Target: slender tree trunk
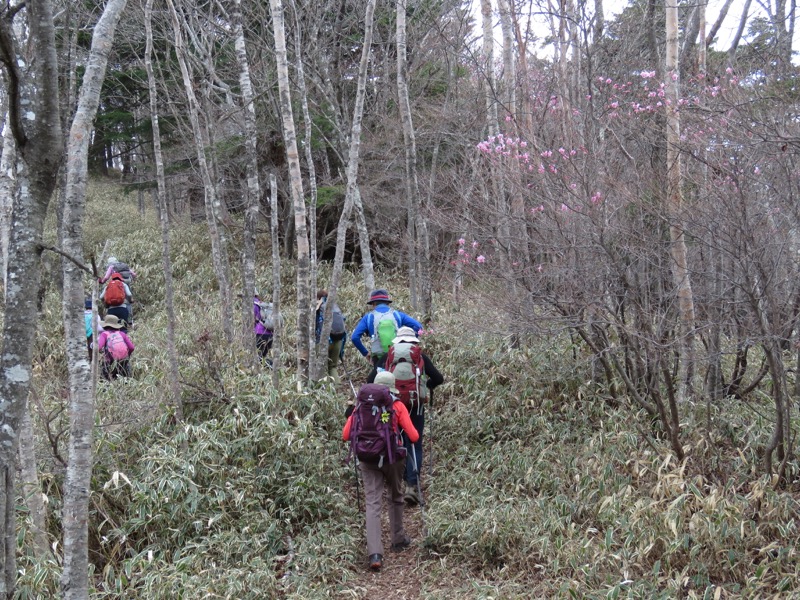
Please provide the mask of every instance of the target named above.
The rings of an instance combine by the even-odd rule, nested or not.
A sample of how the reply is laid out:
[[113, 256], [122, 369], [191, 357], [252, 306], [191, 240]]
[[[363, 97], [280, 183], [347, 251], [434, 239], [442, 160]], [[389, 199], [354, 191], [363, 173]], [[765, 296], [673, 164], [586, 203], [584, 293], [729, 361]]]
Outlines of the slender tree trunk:
[[[62, 257], [62, 268], [64, 276], [63, 309], [69, 376], [70, 400], [70, 425], [69, 456], [64, 486], [63, 526], [64, 550], [61, 588], [63, 599], [77, 600], [89, 598], [88, 532], [89, 500], [93, 460], [94, 391], [91, 380], [91, 367], [86, 357], [85, 328], [82, 306], [84, 298], [83, 271], [72, 261]], [[108, 58], [112, 48], [115, 29], [128, 0], [110, 0], [94, 28], [90, 53], [67, 146], [66, 188], [64, 196], [62, 243], [64, 252], [82, 262], [83, 224], [87, 183], [88, 155], [91, 130], [98, 106]]]
[[682, 182], [680, 145], [680, 132], [681, 126], [678, 100], [680, 93], [678, 61], [678, 0], [666, 0], [666, 89], [668, 103], [666, 108], [667, 118], [666, 130], [667, 160], [667, 213], [670, 218], [670, 253], [672, 260], [673, 282], [677, 291], [680, 320], [681, 343], [680, 375], [678, 385], [678, 398], [684, 400], [691, 395], [692, 381], [694, 369], [694, 326], [695, 320], [693, 295], [690, 281], [682, 213]]
[[420, 218], [416, 142], [407, 81], [406, 0], [397, 0], [396, 5], [397, 84], [398, 92], [398, 100], [403, 132], [405, 156], [405, 185], [407, 209], [407, 236], [409, 267], [409, 284], [412, 306], [415, 311], [427, 313], [427, 308], [418, 306], [418, 284], [420, 280], [420, 231], [417, 225]]
[[195, 91], [195, 86], [186, 59], [186, 53], [180, 17], [173, 0], [167, 0], [172, 17], [175, 40], [175, 49], [182, 76], [189, 107], [188, 115], [193, 131], [199, 169], [204, 187], [204, 199], [212, 246], [212, 259], [219, 286], [222, 328], [227, 340], [231, 341], [233, 337], [233, 329], [231, 313], [231, 299], [229, 277], [229, 266], [227, 244], [222, 225], [220, 202], [205, 151], [209, 146], [209, 139], [200, 119], [201, 110]]
[[170, 213], [167, 202], [166, 181], [161, 140], [158, 100], [155, 76], [152, 63], [153, 49], [152, 14], [153, 0], [147, 0], [145, 8], [145, 18], [146, 40], [145, 63], [148, 80], [148, 87], [153, 140], [153, 155], [156, 173], [157, 190], [156, 195], [162, 242], [162, 265], [165, 281], [165, 307], [167, 318], [167, 349], [169, 365], [171, 390], [178, 420], [182, 422], [184, 415], [181, 394], [175, 326], [176, 320], [174, 301], [174, 289], [171, 262]]
[[[342, 273], [346, 235], [350, 222], [351, 213], [357, 202], [360, 206], [360, 193], [357, 185], [363, 112], [370, 52], [372, 41], [375, 0], [368, 0], [365, 12], [363, 44], [359, 66], [356, 96], [351, 127], [347, 174], [347, 188], [344, 205], [338, 224], [336, 250], [324, 317], [321, 339], [326, 340], [330, 333], [332, 309], [336, 302]], [[367, 271], [365, 267], [365, 280], [368, 289], [374, 289], [374, 275], [370, 282], [366, 277]], [[363, 224], [364, 233], [359, 238], [368, 240], [365, 218]], [[325, 372], [322, 361], [317, 366], [317, 374]], [[362, 245], [362, 261], [371, 255], [365, 255]], [[363, 210], [360, 214], [363, 220]]]
[[241, 0], [235, 0], [233, 16], [236, 54], [239, 68], [239, 82], [242, 96], [245, 137], [246, 169], [247, 184], [246, 189], [246, 206], [244, 236], [244, 249], [242, 259], [243, 295], [242, 309], [243, 339], [247, 341], [248, 354], [253, 357], [257, 357], [254, 337], [252, 333], [255, 323], [252, 302], [256, 286], [256, 232], [260, 208], [261, 193], [257, 154], [257, 144], [258, 136], [255, 109], [255, 102], [250, 73], [250, 67], [245, 44]]
[[309, 284], [309, 258], [310, 254], [302, 179], [291, 101], [283, 8], [281, 0], [270, 0], [270, 9], [273, 22], [281, 113], [283, 126], [283, 134], [289, 166], [290, 184], [294, 215], [295, 236], [297, 252], [297, 305], [298, 309], [297, 332], [297, 362], [298, 384], [302, 385], [309, 378], [309, 368], [311, 341], [309, 334], [312, 306]]
[[[295, 23], [295, 57], [297, 85], [300, 98], [303, 117], [304, 130], [303, 145], [309, 180], [310, 199], [308, 207], [309, 247], [309, 284], [312, 300], [318, 287], [317, 213], [317, 189], [316, 174], [312, 149], [312, 122], [309, 109], [303, 60], [304, 55], [303, 48], [302, 30], [295, 0], [290, 0], [292, 7]], [[315, 345], [315, 318], [308, 319], [309, 329], [309, 348], [317, 348], [318, 353], [327, 356], [327, 345]], [[320, 356], [315, 356], [313, 363], [320, 361]], [[312, 373], [312, 379], [317, 379]]]
[[270, 174], [270, 215], [271, 233], [272, 263], [273, 295], [273, 306], [276, 322], [276, 326], [273, 336], [273, 346], [272, 350], [273, 360], [272, 380], [274, 389], [278, 389], [281, 364], [282, 338], [284, 331], [283, 320], [281, 316], [281, 305], [280, 300], [281, 284], [280, 275], [281, 265], [278, 234], [279, 220], [277, 197], [277, 182], [274, 174]]
[[30, 388], [33, 340], [31, 332], [36, 330], [36, 303], [31, 301], [30, 291], [39, 289], [41, 274], [41, 240], [47, 208], [57, 181], [57, 174], [64, 155], [60, 119], [58, 69], [53, 11], [50, 0], [40, 0], [26, 5], [26, 11], [17, 14], [17, 18], [27, 17], [26, 43], [34, 54], [33, 60], [19, 61], [20, 42], [15, 37], [14, 27], [5, 14], [0, 15], [0, 60], [5, 72], [9, 101], [9, 116], [7, 126], [11, 127], [18, 151], [18, 194], [14, 202], [8, 261], [8, 280], [19, 284], [6, 286], [0, 362], [0, 417], [4, 427], [0, 428], [0, 512], [4, 526], [0, 552], [0, 598], [12, 598], [15, 588], [16, 560], [15, 492], [14, 488], [15, 460], [20, 426]]

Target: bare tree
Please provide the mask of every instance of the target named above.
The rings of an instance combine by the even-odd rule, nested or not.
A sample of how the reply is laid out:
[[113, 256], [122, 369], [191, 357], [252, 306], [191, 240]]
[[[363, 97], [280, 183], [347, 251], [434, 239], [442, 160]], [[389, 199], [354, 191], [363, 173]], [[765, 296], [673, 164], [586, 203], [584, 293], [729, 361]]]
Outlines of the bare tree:
[[[4, 6], [0, 10], [0, 61], [4, 68], [7, 82], [9, 115], [7, 126], [11, 128], [18, 152], [18, 193], [13, 206], [7, 277], [0, 364], [0, 418], [4, 426], [0, 429], [0, 512], [4, 525], [0, 553], [0, 597], [13, 597], [16, 576], [15, 477], [15, 457], [20, 425], [30, 387], [33, 339], [29, 332], [35, 331], [36, 303], [30, 301], [29, 289], [38, 289], [41, 275], [41, 241], [46, 211], [57, 182], [57, 174], [63, 158], [62, 134], [60, 125], [59, 88], [53, 10], [50, 0]], [[14, 19], [24, 9], [27, 18], [17, 31], [27, 31], [26, 43], [33, 53], [32, 60], [24, 60], [20, 53], [23, 43], [15, 37]]]
[[270, 0], [270, 8], [273, 22], [280, 101], [284, 140], [289, 168], [291, 196], [294, 210], [294, 222], [297, 257], [297, 369], [299, 382], [306, 381], [309, 376], [309, 364], [311, 353], [310, 321], [312, 317], [312, 307], [309, 285], [309, 246], [304, 195], [289, 84], [289, 79], [283, 8], [281, 0]]
[[256, 356], [252, 332], [254, 324], [254, 313], [251, 300], [255, 294], [256, 232], [260, 209], [261, 193], [257, 154], [257, 144], [258, 140], [256, 123], [255, 102], [245, 41], [241, 4], [241, 0], [234, 0], [233, 23], [236, 55], [239, 69], [239, 83], [241, 89], [245, 138], [246, 172], [246, 200], [244, 237], [244, 246], [242, 256], [243, 299], [242, 308], [242, 319], [244, 335], [251, 356]]
[[[329, 295], [325, 310], [321, 339], [326, 340], [329, 335], [332, 322], [332, 312], [336, 302], [343, 266], [346, 235], [350, 222], [351, 211], [360, 198], [358, 186], [359, 158], [361, 139], [361, 128], [366, 90], [369, 61], [372, 39], [375, 0], [368, 0], [365, 11], [363, 44], [358, 74], [358, 82], [350, 135], [350, 142], [347, 172], [347, 188], [344, 206], [338, 224], [336, 250], [330, 284], [328, 288]], [[322, 352], [318, 360], [317, 371], [319, 375], [326, 372], [327, 353]]]
[[201, 123], [201, 108], [195, 91], [195, 87], [187, 60], [187, 52], [184, 40], [184, 31], [188, 29], [180, 15], [173, 0], [167, 0], [171, 12], [175, 42], [175, 48], [183, 80], [185, 91], [189, 106], [188, 114], [193, 132], [197, 159], [204, 188], [206, 215], [211, 237], [213, 262], [219, 286], [222, 327], [227, 339], [231, 341], [233, 334], [231, 307], [231, 292], [227, 241], [223, 225], [223, 209], [212, 174], [212, 170], [206, 153], [210, 143], [207, 123]]
[[63, 296], [63, 314], [69, 371], [70, 403], [70, 427], [69, 456], [64, 485], [63, 527], [64, 551], [61, 587], [63, 598], [73, 600], [88, 598], [89, 592], [88, 538], [89, 500], [93, 462], [94, 393], [92, 386], [91, 368], [86, 356], [84, 319], [81, 309], [84, 297], [83, 270], [76, 261], [82, 261], [83, 221], [86, 194], [89, 145], [93, 120], [96, 114], [101, 90], [117, 24], [128, 0], [110, 0], [93, 30], [92, 44], [67, 145], [66, 188], [64, 195], [62, 242], [64, 252], [72, 258], [61, 257], [64, 277]]
[[[682, 222], [682, 184], [680, 140], [681, 124], [679, 108], [680, 88], [678, 21], [678, 5], [676, 0], [666, 0], [666, 94], [669, 101], [666, 107], [667, 189], [667, 213], [670, 218], [670, 255], [672, 259], [672, 271], [674, 283], [677, 293], [681, 324], [681, 339], [683, 356], [681, 362], [683, 376], [680, 380], [680, 390], [684, 398], [691, 393], [692, 379], [694, 368], [694, 329], [695, 319], [694, 302], [690, 279], [684, 229]], [[674, 415], [674, 427], [678, 426], [677, 415]]]
[[167, 351], [169, 359], [170, 381], [171, 390], [178, 420], [183, 422], [183, 409], [181, 397], [181, 387], [178, 367], [175, 322], [174, 289], [170, 251], [170, 213], [167, 203], [166, 181], [161, 139], [158, 98], [155, 75], [152, 62], [153, 52], [153, 39], [152, 20], [153, 0], [146, 0], [144, 19], [146, 38], [146, 44], [144, 61], [147, 74], [150, 115], [153, 141], [153, 155], [156, 177], [157, 189], [156, 194], [162, 242], [162, 265], [165, 281], [165, 306], [167, 317]]

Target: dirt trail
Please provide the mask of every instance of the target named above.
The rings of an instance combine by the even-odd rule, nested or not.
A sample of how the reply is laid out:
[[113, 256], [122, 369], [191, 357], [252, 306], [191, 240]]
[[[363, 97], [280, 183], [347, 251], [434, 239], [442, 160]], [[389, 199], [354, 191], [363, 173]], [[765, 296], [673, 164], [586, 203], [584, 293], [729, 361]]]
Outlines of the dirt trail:
[[358, 598], [382, 598], [388, 600], [417, 600], [421, 598], [420, 592], [422, 575], [417, 565], [429, 555], [423, 547], [422, 520], [420, 508], [407, 506], [404, 515], [404, 526], [407, 534], [412, 540], [412, 545], [404, 551], [398, 553], [390, 551], [391, 543], [389, 537], [388, 511], [384, 507], [382, 518], [383, 542], [385, 550], [382, 570], [377, 573], [369, 572], [366, 561], [366, 547], [364, 547], [362, 560], [358, 566], [357, 577], [350, 585], [350, 590], [356, 593]]

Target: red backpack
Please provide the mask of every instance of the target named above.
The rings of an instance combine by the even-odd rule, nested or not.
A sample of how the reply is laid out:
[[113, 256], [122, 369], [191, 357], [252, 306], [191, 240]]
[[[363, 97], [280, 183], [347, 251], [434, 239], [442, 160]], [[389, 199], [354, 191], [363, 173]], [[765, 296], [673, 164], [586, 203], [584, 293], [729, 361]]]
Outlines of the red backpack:
[[418, 411], [427, 396], [427, 390], [424, 366], [421, 350], [417, 344], [406, 342], [398, 342], [389, 349], [385, 363], [385, 369], [393, 373], [395, 377], [395, 385], [399, 393], [398, 399], [411, 411], [416, 403]]
[[116, 273], [114, 273], [107, 285], [104, 296], [104, 303], [108, 306], [119, 306], [125, 303], [126, 298], [125, 285], [122, 276]]

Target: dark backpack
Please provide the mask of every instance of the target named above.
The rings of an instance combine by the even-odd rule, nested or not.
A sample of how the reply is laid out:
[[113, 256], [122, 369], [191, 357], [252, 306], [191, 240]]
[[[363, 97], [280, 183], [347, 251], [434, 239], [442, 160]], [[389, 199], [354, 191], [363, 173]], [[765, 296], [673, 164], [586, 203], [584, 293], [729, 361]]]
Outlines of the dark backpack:
[[350, 453], [355, 455], [359, 460], [377, 464], [380, 469], [386, 459], [391, 464], [403, 457], [404, 449], [398, 439], [399, 434], [395, 429], [395, 414], [392, 406], [393, 400], [387, 387], [379, 384], [365, 384], [360, 388], [352, 417], [350, 432]]
[[399, 392], [398, 399], [411, 411], [413, 406], [417, 404], [417, 411], [427, 397], [427, 391], [424, 362], [420, 348], [417, 344], [406, 342], [399, 342], [390, 348], [385, 361], [385, 369], [393, 373], [395, 377], [395, 386]]
[[131, 270], [128, 264], [121, 262], [114, 262], [112, 266], [113, 271], [121, 276], [124, 282], [129, 285], [131, 284], [133, 277]]
[[331, 335], [342, 336], [346, 331], [343, 313], [342, 312], [338, 305], [334, 305], [332, 312], [332, 321], [330, 333]]
[[125, 285], [121, 275], [115, 273], [111, 275], [111, 279], [107, 285], [104, 297], [104, 303], [108, 306], [119, 306], [125, 303], [126, 299]]

